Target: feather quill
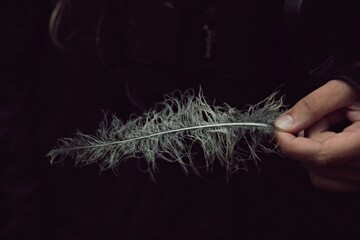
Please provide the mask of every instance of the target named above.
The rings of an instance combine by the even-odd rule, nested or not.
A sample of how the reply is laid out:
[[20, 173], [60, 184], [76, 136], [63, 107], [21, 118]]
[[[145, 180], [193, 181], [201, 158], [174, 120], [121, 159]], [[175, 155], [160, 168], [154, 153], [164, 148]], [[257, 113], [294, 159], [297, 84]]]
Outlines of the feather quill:
[[[260, 159], [257, 153], [262, 152], [268, 153], [276, 151], [276, 145], [272, 140], [273, 122], [284, 110], [282, 98], [276, 100], [276, 92], [255, 105], [249, 105], [246, 109], [241, 111], [226, 104], [219, 106], [209, 104], [201, 90], [196, 94], [192, 89], [183, 93], [175, 92], [165, 96], [164, 102], [158, 104], [151, 110], [139, 116], [132, 116], [125, 124], [114, 115], [109, 123], [106, 116], [95, 135], [88, 135], [77, 131], [73, 137], [58, 139], [58, 146], [50, 151], [47, 155], [52, 163], [61, 162], [66, 156], [74, 159], [76, 164], [81, 166], [98, 163], [101, 170], [114, 169], [121, 162], [134, 158], [144, 158], [148, 164], [148, 170], [152, 175], [156, 168], [156, 159], [179, 163], [187, 174], [189, 167], [196, 172], [199, 167], [210, 168], [216, 160], [230, 173], [242, 169], [246, 169], [247, 161], [252, 160], [257, 164]], [[205, 163], [201, 165], [195, 162], [192, 149], [194, 145], [199, 145], [204, 155]]]

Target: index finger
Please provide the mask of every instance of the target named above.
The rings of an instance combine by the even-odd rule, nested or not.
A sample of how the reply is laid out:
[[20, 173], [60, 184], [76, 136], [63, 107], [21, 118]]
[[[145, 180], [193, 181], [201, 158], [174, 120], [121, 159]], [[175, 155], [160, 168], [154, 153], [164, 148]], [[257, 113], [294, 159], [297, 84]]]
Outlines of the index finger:
[[359, 135], [354, 133], [344, 132], [337, 134], [330, 138], [324, 141], [317, 141], [309, 138], [301, 137], [297, 137], [289, 133], [277, 131], [275, 134], [278, 141], [280, 150], [284, 156], [285, 156], [298, 161], [305, 165], [315, 167], [319, 167], [339, 165], [355, 161], [360, 152], [359, 147]]

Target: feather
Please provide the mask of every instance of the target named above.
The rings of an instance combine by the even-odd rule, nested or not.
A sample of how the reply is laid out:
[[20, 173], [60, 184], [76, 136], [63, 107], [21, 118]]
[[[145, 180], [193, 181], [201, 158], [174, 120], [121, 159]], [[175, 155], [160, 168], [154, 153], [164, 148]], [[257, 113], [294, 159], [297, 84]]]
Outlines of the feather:
[[[166, 161], [179, 163], [187, 174], [189, 168], [196, 172], [199, 167], [211, 168], [216, 159], [230, 173], [242, 169], [246, 169], [246, 161], [253, 160], [256, 164], [260, 159], [257, 152], [263, 152], [267, 153], [276, 151], [276, 144], [272, 142], [273, 122], [284, 110], [282, 98], [276, 100], [276, 92], [255, 105], [249, 105], [246, 110], [241, 111], [226, 104], [220, 106], [210, 105], [201, 90], [196, 94], [192, 89], [183, 93], [175, 92], [166, 96], [163, 102], [158, 104], [151, 110], [139, 116], [132, 116], [125, 124], [113, 114], [110, 124], [106, 117], [94, 136], [77, 131], [74, 137], [58, 139], [58, 146], [50, 151], [47, 155], [51, 163], [62, 162], [66, 156], [74, 159], [76, 164], [81, 166], [98, 163], [102, 170], [115, 169], [119, 163], [128, 159], [139, 158], [145, 159], [148, 164], [148, 170], [152, 175], [156, 168], [156, 161], [161, 159]], [[195, 145], [201, 146], [206, 164], [195, 163], [193, 150]]]

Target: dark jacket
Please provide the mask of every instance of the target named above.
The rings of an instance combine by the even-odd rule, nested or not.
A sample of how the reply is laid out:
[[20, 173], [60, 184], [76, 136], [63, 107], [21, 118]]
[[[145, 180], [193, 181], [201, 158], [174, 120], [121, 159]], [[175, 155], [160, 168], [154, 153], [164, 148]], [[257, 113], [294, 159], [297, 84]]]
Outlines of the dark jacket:
[[[274, 5], [264, 0], [265, 7], [274, 7], [265, 16], [256, 1], [217, 1], [221, 13], [218, 19], [221, 30], [218, 35], [221, 52], [216, 55], [221, 63], [210, 68], [184, 64], [187, 56], [180, 56], [180, 68], [157, 62], [131, 61], [124, 69], [106, 65], [99, 58], [92, 42], [72, 38], [68, 39], [78, 50], [58, 49], [51, 44], [47, 31], [47, 21], [53, 6], [35, 0], [20, 11], [13, 0], [13, 9], [8, 9], [7, 17], [11, 31], [2, 34], [7, 58], [1, 55], [1, 63], [5, 66], [1, 79], [0, 125], [1, 217], [0, 239], [7, 239], [134, 239], [322, 239], [343, 238], [359, 235], [359, 197], [357, 193], [344, 194], [322, 191], [312, 187], [304, 169], [291, 160], [272, 155], [262, 157], [260, 173], [255, 167], [246, 172], [238, 172], [227, 179], [225, 170], [216, 164], [211, 172], [204, 171], [200, 177], [192, 173], [187, 177], [178, 165], [159, 161], [155, 182], [143, 171], [143, 160], [129, 161], [119, 166], [115, 175], [112, 171], [100, 173], [96, 165], [76, 169], [71, 159], [66, 159], [62, 164], [50, 166], [45, 155], [55, 145], [58, 138], [71, 135], [76, 129], [93, 134], [103, 117], [103, 110], [115, 113], [125, 121], [131, 113], [140, 113], [139, 106], [134, 105], [134, 95], [142, 98], [142, 102], [152, 106], [159, 94], [156, 89], [170, 90], [179, 87], [197, 87], [199, 83], [204, 85], [206, 95], [211, 99], [216, 98], [218, 102], [226, 101], [237, 107], [261, 99], [283, 83], [290, 103], [327, 81], [336, 78], [350, 82], [357, 89], [359, 78], [359, 65], [355, 63], [356, 51], [350, 51], [358, 45], [339, 36], [333, 45], [322, 40], [324, 36], [330, 37], [334, 32], [314, 25], [296, 32], [284, 30], [275, 13], [281, 14], [280, 1], [274, 1]], [[199, 21], [197, 11], [188, 11], [185, 5], [180, 19], [186, 19], [178, 28], [180, 32], [190, 29], [192, 21]], [[337, 60], [330, 58], [320, 67], [313, 69], [331, 55], [335, 55]], [[105, 27], [111, 34], [114, 25]], [[241, 28], [247, 25], [261, 27], [257, 28]], [[330, 21], [318, 23], [334, 26]], [[135, 92], [129, 92], [129, 82]], [[178, 54], [187, 53], [183, 47]], [[349, 33], [343, 32], [346, 36], [352, 36], [353, 32]], [[116, 55], [110, 55], [110, 59], [116, 60]], [[194, 38], [189, 39], [185, 43], [192, 43]], [[186, 37], [195, 35], [190, 31]], [[242, 6], [241, 14], [236, 10]], [[243, 45], [236, 45], [238, 39]]]

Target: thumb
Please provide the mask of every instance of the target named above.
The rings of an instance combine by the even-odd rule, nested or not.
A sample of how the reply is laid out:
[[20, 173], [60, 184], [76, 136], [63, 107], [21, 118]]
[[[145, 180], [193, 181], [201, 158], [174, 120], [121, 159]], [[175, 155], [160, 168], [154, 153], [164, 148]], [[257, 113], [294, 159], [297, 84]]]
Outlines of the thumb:
[[356, 91], [348, 84], [343, 81], [337, 80], [331, 80], [302, 99], [290, 109], [276, 120], [274, 124], [278, 130], [293, 133], [297, 133], [309, 127], [328, 114], [345, 107], [351, 104], [357, 97]]

